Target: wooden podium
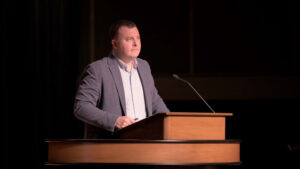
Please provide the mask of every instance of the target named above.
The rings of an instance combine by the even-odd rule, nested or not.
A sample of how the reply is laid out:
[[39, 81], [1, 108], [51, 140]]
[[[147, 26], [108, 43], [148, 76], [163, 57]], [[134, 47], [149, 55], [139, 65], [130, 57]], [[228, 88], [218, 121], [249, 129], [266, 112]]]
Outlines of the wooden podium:
[[225, 121], [226, 116], [232, 116], [232, 113], [200, 113], [168, 112], [166, 113], [159, 113], [135, 123], [117, 132], [116, 135], [117, 139], [85, 140], [84, 139], [62, 140], [47, 140], [48, 146], [48, 159], [47, 166], [88, 164], [89, 165], [137, 165], [160, 166], [179, 166], [228, 165], [240, 165], [240, 142], [237, 140], [227, 140], [225, 136]]
[[121, 139], [143, 139], [166, 140], [225, 140], [225, 128], [226, 116], [232, 116], [232, 113], [209, 113], [175, 112], [168, 112], [166, 113], [158, 113], [154, 115], [139, 122], [129, 126], [121, 130], [116, 133]]

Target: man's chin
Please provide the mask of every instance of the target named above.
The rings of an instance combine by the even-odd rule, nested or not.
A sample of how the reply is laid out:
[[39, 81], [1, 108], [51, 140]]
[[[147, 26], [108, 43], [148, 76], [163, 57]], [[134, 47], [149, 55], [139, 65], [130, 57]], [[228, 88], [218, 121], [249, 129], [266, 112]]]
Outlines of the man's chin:
[[137, 55], [131, 55], [130, 58], [135, 59], [139, 56]]
[[132, 52], [130, 56], [133, 58], [137, 58], [139, 56], [140, 52], [139, 51], [136, 51]]

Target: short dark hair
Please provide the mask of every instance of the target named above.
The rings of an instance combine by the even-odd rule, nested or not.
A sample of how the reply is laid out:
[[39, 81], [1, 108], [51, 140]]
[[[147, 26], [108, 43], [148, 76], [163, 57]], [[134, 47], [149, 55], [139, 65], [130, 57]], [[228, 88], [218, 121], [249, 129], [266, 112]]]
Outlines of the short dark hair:
[[109, 31], [110, 39], [113, 40], [118, 34], [118, 30], [121, 28], [119, 27], [125, 26], [129, 28], [137, 27], [136, 26], [136, 25], [133, 21], [127, 20], [117, 20], [117, 21], [113, 23], [110, 27]]

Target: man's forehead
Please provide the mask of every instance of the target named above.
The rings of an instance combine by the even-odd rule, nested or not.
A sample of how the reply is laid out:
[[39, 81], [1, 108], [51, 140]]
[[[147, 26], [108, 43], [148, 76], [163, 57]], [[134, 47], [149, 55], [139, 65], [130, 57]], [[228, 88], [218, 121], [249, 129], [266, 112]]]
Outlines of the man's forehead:
[[139, 31], [138, 31], [137, 27], [132, 27], [130, 28], [125, 26], [121, 26], [123, 27], [120, 27], [118, 33], [124, 35], [131, 36], [135, 35], [139, 35]]

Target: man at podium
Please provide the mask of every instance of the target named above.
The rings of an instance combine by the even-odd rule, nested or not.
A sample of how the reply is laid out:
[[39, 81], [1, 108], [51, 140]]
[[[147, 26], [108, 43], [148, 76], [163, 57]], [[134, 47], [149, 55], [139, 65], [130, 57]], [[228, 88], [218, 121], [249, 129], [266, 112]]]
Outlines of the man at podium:
[[148, 62], [142, 59], [138, 58], [141, 50], [141, 41], [138, 29], [134, 22], [126, 20], [120, 20], [111, 25], [110, 30], [110, 35], [112, 47], [112, 51], [108, 56], [87, 65], [82, 75], [81, 81], [75, 97], [74, 108], [74, 115], [85, 123], [85, 138], [110, 138], [115, 130], [121, 129], [153, 114], [159, 112], [170, 112], [159, 95], [154, 82]]

